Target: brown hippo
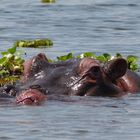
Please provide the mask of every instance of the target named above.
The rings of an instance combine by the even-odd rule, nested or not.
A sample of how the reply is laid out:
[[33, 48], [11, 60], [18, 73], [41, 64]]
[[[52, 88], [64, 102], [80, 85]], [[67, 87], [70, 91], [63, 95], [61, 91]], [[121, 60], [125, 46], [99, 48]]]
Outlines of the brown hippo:
[[140, 91], [140, 76], [137, 74], [127, 69], [127, 64], [126, 60], [122, 58], [118, 58], [110, 61], [106, 63], [101, 63], [97, 60], [89, 58], [85, 58], [81, 59], [75, 58], [67, 60], [68, 61], [54, 62], [50, 63], [44, 54], [41, 53], [24, 63], [24, 74], [22, 78], [21, 83], [17, 85], [9, 87], [8, 85], [2, 90], [7, 94], [11, 93], [10, 92], [16, 96], [16, 102], [19, 104], [39, 104], [50, 97], [57, 95], [68, 95], [91, 96], [103, 96], [118, 97], [124, 95], [128, 93], [134, 93]]

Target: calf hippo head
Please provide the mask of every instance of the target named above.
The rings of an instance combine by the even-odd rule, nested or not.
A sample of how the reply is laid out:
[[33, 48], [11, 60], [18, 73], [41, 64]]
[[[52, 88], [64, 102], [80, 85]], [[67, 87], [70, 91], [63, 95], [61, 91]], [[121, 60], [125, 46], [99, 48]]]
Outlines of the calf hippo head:
[[77, 59], [79, 58], [72, 59], [62, 62], [53, 63], [49, 63], [45, 55], [43, 54], [38, 54], [37, 56], [28, 61], [27, 60], [24, 66], [25, 66], [23, 79], [23, 91], [20, 97], [17, 98], [17, 101], [21, 103], [24, 102], [34, 102], [32, 103], [37, 102], [36, 100], [40, 101], [45, 98], [45, 97], [40, 94], [46, 95], [48, 98], [50, 94], [51, 95], [78, 95], [83, 96], [87, 95], [104, 96], [118, 96], [122, 91], [116, 83], [117, 79], [121, 78], [126, 72], [127, 68], [127, 63], [125, 59], [120, 58], [112, 60], [107, 63], [104, 64], [94, 59], [89, 58]]

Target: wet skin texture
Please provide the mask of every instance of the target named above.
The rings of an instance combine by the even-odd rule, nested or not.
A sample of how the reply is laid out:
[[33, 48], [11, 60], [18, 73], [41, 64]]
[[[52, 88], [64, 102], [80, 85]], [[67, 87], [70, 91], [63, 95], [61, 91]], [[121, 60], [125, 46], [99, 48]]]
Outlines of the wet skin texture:
[[72, 59], [62, 62], [53, 63], [49, 63], [45, 55], [43, 54], [38, 54], [38, 55], [29, 60], [25, 62], [24, 67], [24, 73], [20, 83], [14, 86], [10, 85], [3, 87], [1, 92], [9, 96], [16, 96], [16, 102], [19, 104], [25, 104], [30, 105], [39, 104], [53, 96], [62, 95], [67, 95], [90, 96], [102, 96], [119, 97], [124, 95], [130, 92], [133, 93], [140, 91], [140, 79], [139, 75], [127, 69], [127, 63], [125, 59], [121, 58], [115, 59], [110, 61], [106, 63], [101, 63], [94, 59], [89, 58], [77, 59], [79, 58]]

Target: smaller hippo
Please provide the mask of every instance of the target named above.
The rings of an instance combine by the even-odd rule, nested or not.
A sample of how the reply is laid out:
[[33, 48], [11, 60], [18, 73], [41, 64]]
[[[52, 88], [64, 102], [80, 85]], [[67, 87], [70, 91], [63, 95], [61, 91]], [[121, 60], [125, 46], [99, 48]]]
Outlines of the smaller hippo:
[[[117, 58], [110, 61], [106, 63], [102, 63], [95, 59], [89, 58], [85, 58], [81, 59], [77, 58], [70, 59], [66, 61], [56, 62], [49, 62], [45, 54], [40, 53], [36, 56], [28, 60], [24, 63], [24, 72], [23, 76], [19, 85], [14, 87], [16, 90], [16, 102], [19, 104], [39, 104], [49, 98], [53, 96], [64, 95], [93, 96], [100, 96], [119, 97], [127, 94], [128, 93], [135, 93], [140, 91], [140, 76], [132, 71], [128, 70], [126, 60], [122, 58]], [[14, 90], [11, 87], [10, 90]]]

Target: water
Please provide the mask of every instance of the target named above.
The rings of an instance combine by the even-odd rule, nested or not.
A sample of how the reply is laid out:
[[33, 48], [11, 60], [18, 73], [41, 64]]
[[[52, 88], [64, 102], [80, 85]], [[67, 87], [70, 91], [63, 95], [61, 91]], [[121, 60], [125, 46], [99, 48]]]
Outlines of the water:
[[[26, 39], [49, 38], [53, 40], [54, 44], [53, 48], [45, 49], [25, 49], [27, 54], [26, 58], [33, 56], [40, 52], [45, 52], [47, 56], [54, 58], [57, 56], [72, 52], [76, 54], [89, 51], [100, 53], [107, 52], [113, 55], [118, 52], [125, 55], [133, 54], [134, 55], [140, 56], [140, 51], [139, 47], [140, 43], [140, 4], [139, 0], [116, 0], [118, 1], [110, 0], [71, 0], [67, 1], [63, 0], [59, 0], [54, 4], [46, 5], [40, 2], [40, 0], [0, 0], [0, 52], [12, 46], [13, 42], [17, 40]], [[33, 140], [37, 139], [42, 140], [94, 140], [132, 140], [139, 140], [140, 134], [140, 95], [136, 94], [117, 99], [118, 98], [104, 98], [72, 97], [66, 101], [49, 101], [41, 106], [17, 106], [5, 100], [1, 100], [0, 109], [0, 139], [5, 140], [17, 139], [24, 140]]]

